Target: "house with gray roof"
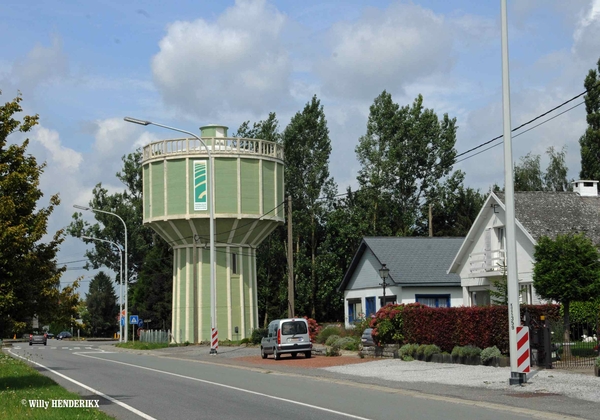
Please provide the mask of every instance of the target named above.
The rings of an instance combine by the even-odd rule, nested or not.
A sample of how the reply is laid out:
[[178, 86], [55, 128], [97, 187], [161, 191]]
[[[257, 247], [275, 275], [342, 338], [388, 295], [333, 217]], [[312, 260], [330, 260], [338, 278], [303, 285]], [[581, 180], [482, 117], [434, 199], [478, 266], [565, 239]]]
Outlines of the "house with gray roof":
[[[463, 243], [464, 238], [424, 237], [364, 237], [338, 289], [344, 293], [345, 323], [348, 328], [358, 319], [372, 315], [381, 307], [388, 303], [410, 303], [419, 302], [430, 306], [439, 307], [461, 306], [463, 302], [460, 276], [454, 273], [447, 273], [447, 269]], [[385, 279], [386, 288], [379, 270], [383, 267], [389, 270]]]
[[[597, 191], [598, 181], [575, 181], [572, 192], [514, 192], [516, 226], [517, 266], [521, 302], [527, 304], [541, 304], [533, 286], [534, 248], [538, 240], [544, 236], [555, 238], [558, 234], [582, 233], [593, 241], [595, 245], [600, 245], [600, 198]], [[460, 275], [464, 306], [490, 305], [490, 293], [495, 281], [502, 278], [505, 271], [505, 213], [504, 194], [491, 192], [448, 270], [449, 274]]]

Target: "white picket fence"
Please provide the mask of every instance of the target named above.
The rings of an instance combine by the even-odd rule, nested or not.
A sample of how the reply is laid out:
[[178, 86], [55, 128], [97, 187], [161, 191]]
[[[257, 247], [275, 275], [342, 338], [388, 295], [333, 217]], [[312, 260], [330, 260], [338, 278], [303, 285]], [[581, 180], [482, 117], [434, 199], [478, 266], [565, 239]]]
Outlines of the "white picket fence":
[[160, 343], [164, 343], [168, 342], [171, 335], [170, 330], [165, 331], [163, 330], [143, 330], [140, 335], [140, 341], [143, 342]]

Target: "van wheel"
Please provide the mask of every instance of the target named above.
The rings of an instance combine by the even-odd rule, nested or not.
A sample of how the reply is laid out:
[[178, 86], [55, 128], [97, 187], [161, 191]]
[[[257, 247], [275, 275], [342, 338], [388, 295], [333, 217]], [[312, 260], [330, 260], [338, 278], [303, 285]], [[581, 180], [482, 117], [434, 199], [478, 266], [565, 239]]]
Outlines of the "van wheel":
[[292, 354], [291, 352], [291, 357], [294, 358], [298, 357], [297, 356], [297, 352], [293, 352]]
[[307, 351], [306, 353], [305, 351], [305, 358], [311, 358], [312, 356], [312, 355], [311, 351]]
[[273, 353], [275, 360], [280, 360], [281, 355], [277, 351], [277, 349], [275, 349], [274, 348]]
[[261, 355], [262, 359], [266, 359], [267, 358], [267, 354], [265, 353], [263, 348], [261, 346]]

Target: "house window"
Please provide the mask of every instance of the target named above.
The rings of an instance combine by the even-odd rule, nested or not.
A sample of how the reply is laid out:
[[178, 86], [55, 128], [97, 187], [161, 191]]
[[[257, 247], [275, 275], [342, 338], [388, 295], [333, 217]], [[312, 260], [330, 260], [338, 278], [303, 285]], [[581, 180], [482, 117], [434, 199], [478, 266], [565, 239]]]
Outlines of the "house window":
[[366, 308], [365, 312], [367, 317], [371, 317], [370, 316], [375, 314], [376, 312], [375, 297], [368, 297], [366, 298], [365, 299], [365, 304]]
[[423, 304], [430, 307], [450, 307], [450, 294], [435, 295], [425, 294], [418, 295], [418, 293], [415, 297], [416, 302]]
[[348, 304], [348, 323], [352, 323], [358, 320], [362, 317], [362, 306], [361, 299], [349, 299], [347, 300]]
[[387, 304], [392, 303], [396, 303], [396, 297], [395, 295], [391, 296], [386, 295], [385, 298], [385, 303], [383, 300], [383, 296], [380, 296], [379, 299], [381, 307], [385, 306]]
[[470, 294], [471, 306], [488, 306], [491, 304], [490, 299], [490, 294], [489, 290], [479, 290], [477, 291], [471, 291]]
[[505, 246], [505, 240], [504, 229], [503, 227], [501, 228], [497, 228], [498, 245], [500, 250], [504, 250]]
[[231, 253], [231, 266], [232, 274], [238, 274], [237, 261], [237, 254], [235, 253]]
[[532, 285], [530, 284], [520, 285], [520, 303], [523, 304], [533, 304], [533, 294]]

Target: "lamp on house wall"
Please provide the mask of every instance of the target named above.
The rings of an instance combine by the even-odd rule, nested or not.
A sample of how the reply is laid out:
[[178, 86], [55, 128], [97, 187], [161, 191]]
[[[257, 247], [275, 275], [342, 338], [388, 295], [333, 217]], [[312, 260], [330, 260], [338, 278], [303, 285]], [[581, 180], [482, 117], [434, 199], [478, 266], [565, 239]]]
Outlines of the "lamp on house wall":
[[388, 276], [389, 272], [389, 268], [386, 267], [386, 264], [382, 264], [382, 266], [379, 270], [379, 274], [382, 279], [382, 283], [378, 284], [383, 287], [383, 298], [381, 304], [382, 307], [385, 306], [386, 298], [386, 289], [387, 285], [386, 280]]

